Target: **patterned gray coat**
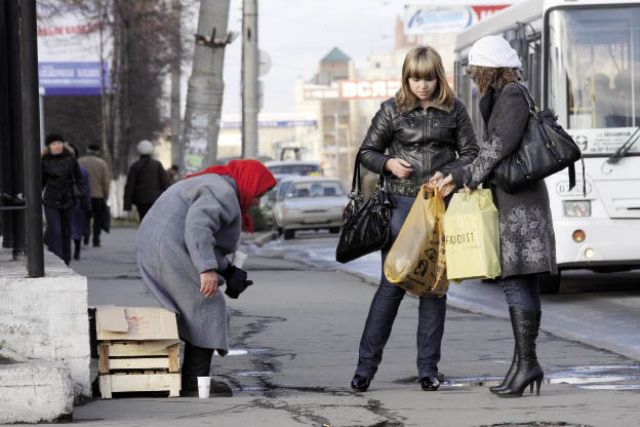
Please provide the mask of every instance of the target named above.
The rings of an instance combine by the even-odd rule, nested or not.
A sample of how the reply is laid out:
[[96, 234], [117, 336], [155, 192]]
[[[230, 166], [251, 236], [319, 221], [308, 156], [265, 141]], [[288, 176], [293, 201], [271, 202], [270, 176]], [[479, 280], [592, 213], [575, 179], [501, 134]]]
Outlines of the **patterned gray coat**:
[[[219, 288], [213, 298], [205, 298], [200, 291], [199, 273], [210, 270], [225, 270], [229, 263], [224, 255], [235, 252], [240, 237], [241, 227], [241, 212], [234, 180], [211, 173], [177, 182], [167, 189], [155, 202], [140, 225], [137, 236], [138, 265], [144, 280], [163, 307], [178, 314], [178, 326], [180, 337], [198, 347], [215, 348], [222, 356], [228, 352], [227, 334], [228, 328], [228, 318], [224, 294]], [[224, 283], [224, 279], [219, 276], [219, 284]]]
[[554, 233], [548, 195], [546, 186], [542, 180], [516, 194], [508, 194], [491, 182], [491, 172], [498, 162], [516, 150], [525, 132], [529, 117], [528, 104], [519, 89], [513, 85], [507, 85], [501, 90], [491, 88], [490, 92], [480, 100], [480, 109], [486, 126], [483, 141], [479, 143], [480, 150], [476, 159], [471, 163], [452, 172], [455, 183], [460, 188], [464, 184], [471, 188], [475, 188], [483, 182], [488, 182], [498, 209], [501, 253], [502, 277], [548, 272], [557, 273]]

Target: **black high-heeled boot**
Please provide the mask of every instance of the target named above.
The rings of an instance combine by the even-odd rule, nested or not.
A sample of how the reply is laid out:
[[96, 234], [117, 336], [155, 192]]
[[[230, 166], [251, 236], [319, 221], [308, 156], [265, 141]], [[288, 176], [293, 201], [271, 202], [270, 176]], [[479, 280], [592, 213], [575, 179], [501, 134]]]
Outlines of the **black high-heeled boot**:
[[536, 341], [540, 325], [541, 311], [528, 311], [515, 307], [510, 307], [510, 314], [515, 337], [516, 345], [517, 361], [516, 370], [511, 381], [506, 388], [505, 388], [494, 393], [501, 397], [520, 397], [527, 386], [530, 386], [530, 391], [533, 392], [533, 386], [536, 385], [536, 393], [539, 395], [540, 388], [543, 377], [543, 372], [537, 360], [536, 347]]
[[[493, 393], [506, 389], [512, 381], [517, 369], [518, 357], [517, 347], [514, 343], [514, 348], [512, 362], [505, 377], [501, 383], [496, 386], [490, 387], [490, 391]], [[536, 311], [538, 323], [540, 321], [541, 313], [540, 311]], [[512, 322], [512, 331], [515, 338], [516, 332], [513, 328], [515, 322]], [[509, 307], [510, 315], [511, 317], [511, 311], [513, 307]]]

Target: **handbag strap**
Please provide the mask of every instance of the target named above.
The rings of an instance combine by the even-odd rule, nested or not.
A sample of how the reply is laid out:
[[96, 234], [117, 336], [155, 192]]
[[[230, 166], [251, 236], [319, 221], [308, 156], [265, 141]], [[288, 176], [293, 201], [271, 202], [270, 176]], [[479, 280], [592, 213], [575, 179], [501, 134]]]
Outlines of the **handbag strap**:
[[[375, 151], [374, 149], [366, 147], [361, 147], [356, 156], [354, 170], [354, 174], [352, 180], [352, 192], [362, 193], [362, 185], [360, 173], [361, 169], [361, 159], [362, 155], [368, 151]], [[384, 178], [382, 174], [381, 174], [378, 182], [378, 186], [382, 186], [384, 182]]]
[[[537, 118], [538, 116], [538, 111], [534, 101], [531, 96], [527, 88], [518, 82], [511, 83], [516, 86], [521, 92], [525, 98], [528, 104], [529, 108], [529, 112]], [[574, 188], [576, 184], [575, 167], [574, 163], [572, 163], [568, 166], [569, 182], [569, 188], [570, 190]], [[584, 160], [581, 156], [582, 170], [582, 187], [583, 196], [586, 197], [586, 180], [584, 162]]]

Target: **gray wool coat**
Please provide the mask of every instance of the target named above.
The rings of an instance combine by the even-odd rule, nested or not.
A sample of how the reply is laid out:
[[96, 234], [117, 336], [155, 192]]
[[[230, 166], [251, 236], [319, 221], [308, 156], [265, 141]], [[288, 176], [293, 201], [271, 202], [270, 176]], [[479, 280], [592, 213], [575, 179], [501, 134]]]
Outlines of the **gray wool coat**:
[[555, 245], [555, 239], [547, 189], [543, 180], [517, 193], [511, 194], [504, 192], [491, 181], [491, 172], [501, 160], [516, 150], [525, 132], [529, 117], [528, 104], [519, 89], [513, 85], [508, 85], [500, 90], [491, 88], [489, 93], [480, 100], [480, 109], [486, 126], [485, 136], [479, 145], [480, 150], [476, 159], [469, 164], [452, 172], [453, 179], [459, 189], [464, 185], [474, 189], [482, 183], [488, 183], [492, 191], [499, 215], [499, 223], [502, 277], [539, 273], [557, 273]]
[[[165, 308], [178, 314], [178, 326], [180, 337], [196, 346], [216, 349], [222, 356], [228, 352], [228, 316], [223, 292], [219, 289], [213, 298], [205, 298], [200, 291], [200, 273], [211, 270], [223, 271], [230, 264], [225, 255], [236, 251], [241, 231], [241, 212], [235, 182], [230, 178], [211, 173], [180, 181], [167, 189], [155, 202], [140, 225], [137, 236], [137, 249], [138, 265], [144, 281]], [[219, 275], [219, 285], [225, 282]]]

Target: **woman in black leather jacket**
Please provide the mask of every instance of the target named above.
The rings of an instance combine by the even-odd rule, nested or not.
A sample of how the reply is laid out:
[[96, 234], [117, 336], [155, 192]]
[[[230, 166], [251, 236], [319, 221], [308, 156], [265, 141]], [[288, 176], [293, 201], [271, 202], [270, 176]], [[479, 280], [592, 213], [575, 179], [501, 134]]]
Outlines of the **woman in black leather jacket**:
[[49, 250], [53, 252], [69, 265], [71, 258], [71, 212], [75, 203], [74, 190], [74, 184], [79, 194], [84, 194], [84, 181], [78, 164], [70, 150], [65, 147], [64, 138], [60, 135], [48, 135], [46, 139], [46, 146], [42, 158], [42, 172], [43, 202], [47, 226], [47, 244]]
[[[475, 158], [478, 151], [475, 134], [465, 106], [457, 99], [447, 82], [441, 58], [432, 47], [417, 47], [407, 54], [402, 69], [402, 87], [395, 97], [385, 101], [373, 119], [362, 146], [367, 149], [362, 156], [362, 164], [372, 171], [385, 176], [385, 187], [395, 200], [391, 223], [392, 240], [396, 238], [422, 184], [427, 183], [436, 171], [445, 174], [470, 162]], [[379, 287], [373, 299], [360, 343], [358, 365], [350, 387], [360, 392], [367, 390], [381, 360], [384, 347], [388, 339], [401, 301], [405, 293], [403, 289], [391, 284], [382, 273]], [[440, 384], [437, 365], [439, 361], [446, 309], [446, 297], [425, 296], [420, 298], [418, 336], [418, 373], [422, 389], [428, 391], [437, 390]], [[387, 253], [385, 249], [382, 253], [382, 266]]]

